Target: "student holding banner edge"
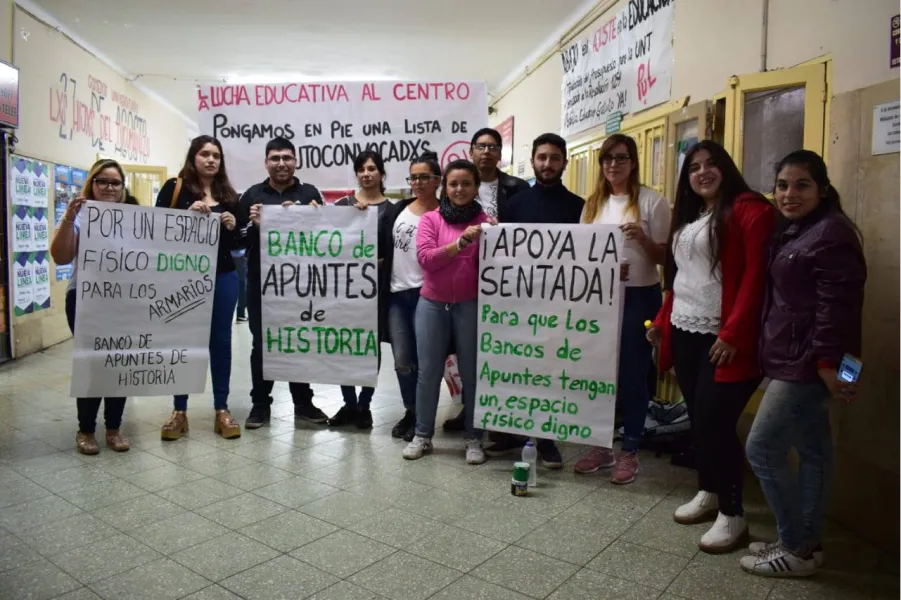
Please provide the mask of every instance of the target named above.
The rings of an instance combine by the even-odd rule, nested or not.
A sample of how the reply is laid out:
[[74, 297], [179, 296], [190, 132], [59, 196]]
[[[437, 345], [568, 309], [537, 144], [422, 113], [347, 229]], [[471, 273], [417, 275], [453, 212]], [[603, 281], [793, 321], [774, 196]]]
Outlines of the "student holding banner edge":
[[[168, 180], [161, 189], [156, 202], [157, 207], [195, 211], [207, 215], [214, 213], [220, 215], [220, 233], [209, 342], [209, 363], [212, 382], [215, 414], [214, 431], [227, 440], [241, 436], [240, 426], [228, 410], [231, 368], [232, 321], [238, 297], [238, 277], [232, 251], [237, 245], [237, 232], [244, 225], [236, 219], [237, 207], [237, 195], [228, 178], [221, 143], [212, 136], [202, 135], [192, 140], [179, 177]], [[174, 410], [168, 421], [161, 427], [161, 439], [166, 440], [177, 440], [190, 429], [186, 415], [188, 395], [175, 395]]]
[[[117, 161], [104, 158], [94, 164], [88, 174], [80, 196], [68, 202], [64, 216], [58, 224], [50, 247], [50, 255], [58, 266], [73, 263], [72, 274], [67, 286], [65, 306], [67, 321], [70, 329], [74, 335], [77, 295], [77, 263], [80, 228], [79, 212], [86, 200], [138, 205], [137, 199], [129, 195], [125, 187], [125, 173]], [[119, 453], [130, 450], [130, 443], [120, 432], [126, 397], [108, 397], [104, 398], [76, 398], [79, 427], [76, 437], [76, 448], [80, 454], [95, 455], [100, 452], [95, 438], [96, 420], [102, 400], [104, 404], [105, 436], [107, 446]]]
[[651, 398], [647, 382], [647, 374], [652, 364], [652, 349], [646, 340], [645, 322], [654, 319], [662, 303], [662, 297], [657, 266], [664, 263], [671, 216], [666, 200], [656, 191], [639, 183], [639, 154], [634, 138], [621, 134], [613, 134], [604, 141], [599, 154], [600, 174], [596, 189], [587, 200], [582, 216], [582, 223], [620, 226], [624, 236], [623, 252], [625, 291], [623, 314], [621, 324], [617, 404], [624, 417], [624, 433], [620, 455], [615, 456], [612, 448], [595, 447], [574, 465], [575, 473], [588, 474], [612, 466], [611, 482], [615, 484], [632, 483], [638, 470], [638, 451], [644, 432], [646, 416]]
[[[241, 197], [239, 212], [248, 216], [249, 223], [244, 241], [247, 248], [247, 308], [252, 339], [251, 366], [252, 387], [251, 396], [253, 406], [245, 424], [246, 429], [256, 429], [270, 423], [272, 399], [271, 394], [274, 382], [263, 378], [262, 287], [260, 264], [260, 248], [259, 225], [260, 209], [262, 205], [318, 205], [322, 203], [322, 196], [318, 189], [309, 184], [300, 182], [294, 175], [297, 163], [296, 149], [290, 140], [277, 136], [266, 144], [264, 164], [269, 176], [266, 180], [247, 189]], [[318, 424], [326, 424], [329, 418], [312, 403], [313, 392], [308, 382], [290, 382], [289, 387], [293, 402], [295, 419]]]
[[[383, 158], [378, 152], [366, 150], [355, 157], [353, 164], [354, 170], [359, 186], [359, 191], [354, 195], [344, 197], [335, 202], [335, 206], [354, 206], [364, 210], [374, 206], [378, 212], [378, 232], [377, 237], [381, 238], [382, 218], [390, 204], [384, 193], [385, 189], [384, 180], [386, 176]], [[355, 386], [341, 385], [344, 404], [328, 422], [330, 427], [338, 427], [353, 424], [359, 429], [370, 429], [373, 424], [370, 406], [375, 389], [371, 387], [363, 386], [358, 397]], [[386, 327], [387, 317], [383, 294], [378, 295], [378, 326], [380, 342], [386, 341]], [[380, 289], [383, 283], [383, 268], [380, 260], [378, 276]], [[378, 367], [380, 369], [381, 355], [379, 342]]]

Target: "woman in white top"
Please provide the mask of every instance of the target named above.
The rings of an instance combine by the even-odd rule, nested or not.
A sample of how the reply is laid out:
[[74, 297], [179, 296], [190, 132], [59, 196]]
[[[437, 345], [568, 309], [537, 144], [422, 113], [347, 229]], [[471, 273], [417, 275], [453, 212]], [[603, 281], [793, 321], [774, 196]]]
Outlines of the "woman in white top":
[[623, 266], [622, 274], [625, 285], [625, 298], [621, 329], [618, 375], [617, 411], [623, 415], [624, 431], [621, 453], [616, 457], [611, 448], [594, 448], [574, 466], [575, 472], [586, 474], [613, 467], [611, 481], [616, 484], [627, 484], [633, 482], [638, 469], [637, 451], [641, 442], [650, 399], [648, 376], [652, 362], [652, 349], [645, 339], [645, 322], [654, 318], [661, 306], [662, 298], [658, 269], [665, 261], [665, 246], [669, 233], [671, 214], [667, 201], [654, 190], [640, 184], [638, 152], [635, 140], [623, 134], [614, 134], [606, 139], [600, 150], [601, 175], [595, 190], [588, 199], [583, 210], [581, 222], [589, 224], [618, 225], [624, 233]]

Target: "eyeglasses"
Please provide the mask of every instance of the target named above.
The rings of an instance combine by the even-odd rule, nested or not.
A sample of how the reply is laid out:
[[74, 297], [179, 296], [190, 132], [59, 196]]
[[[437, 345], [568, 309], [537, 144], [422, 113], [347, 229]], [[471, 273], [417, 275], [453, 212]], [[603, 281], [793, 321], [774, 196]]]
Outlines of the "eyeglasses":
[[406, 182], [411, 185], [415, 183], [427, 183], [433, 179], [438, 179], [438, 177], [434, 175], [414, 175], [406, 178]]
[[102, 178], [95, 178], [93, 183], [99, 187], [109, 189], [118, 190], [123, 187], [123, 181], [119, 180]]
[[276, 156], [271, 156], [267, 159], [270, 163], [274, 164], [278, 164], [282, 162], [287, 163], [292, 163], [296, 161], [296, 157], [289, 155], [274, 155]]
[[474, 149], [484, 152], [499, 153], [503, 147], [501, 145], [493, 144], [485, 144], [479, 143], [472, 145]]
[[602, 164], [609, 165], [614, 163], [620, 165], [624, 164], [630, 161], [631, 157], [627, 154], [618, 154], [614, 155], [610, 155], [604, 156], [601, 160]]

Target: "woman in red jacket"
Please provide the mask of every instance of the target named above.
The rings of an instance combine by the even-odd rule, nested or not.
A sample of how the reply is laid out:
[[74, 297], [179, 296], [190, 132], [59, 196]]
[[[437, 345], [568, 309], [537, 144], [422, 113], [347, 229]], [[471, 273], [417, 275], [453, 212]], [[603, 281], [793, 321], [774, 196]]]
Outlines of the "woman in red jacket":
[[775, 210], [764, 197], [751, 191], [726, 151], [713, 141], [702, 141], [688, 151], [678, 184], [666, 261], [666, 298], [647, 339], [660, 347], [660, 369], [674, 368], [680, 388], [689, 408], [696, 448], [699, 491], [693, 500], [677, 508], [673, 519], [682, 524], [700, 523], [716, 515], [715, 525], [701, 538], [699, 548], [708, 553], [728, 553], [746, 541], [748, 534], [742, 507], [743, 449], [736, 432], [738, 419], [761, 380], [757, 354], [766, 267], [766, 249], [775, 224]]

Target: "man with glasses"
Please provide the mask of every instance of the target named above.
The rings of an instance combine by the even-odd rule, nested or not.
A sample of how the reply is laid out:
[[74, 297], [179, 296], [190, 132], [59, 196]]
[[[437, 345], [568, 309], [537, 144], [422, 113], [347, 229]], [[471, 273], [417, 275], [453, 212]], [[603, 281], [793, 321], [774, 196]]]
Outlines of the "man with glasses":
[[[263, 340], [261, 319], [262, 305], [259, 220], [261, 205], [315, 205], [322, 202], [321, 194], [317, 188], [309, 184], [300, 182], [294, 175], [296, 167], [296, 149], [290, 140], [278, 137], [267, 142], [265, 166], [269, 175], [266, 180], [247, 189], [240, 199], [240, 207], [249, 217], [249, 224], [246, 231], [247, 261], [247, 307], [252, 338], [251, 368], [252, 384], [251, 398], [253, 406], [245, 424], [246, 429], [256, 429], [270, 423], [273, 381], [263, 379]], [[293, 399], [295, 419], [318, 424], [327, 424], [328, 417], [312, 403], [313, 393], [309, 383], [289, 382], [289, 388]]]

